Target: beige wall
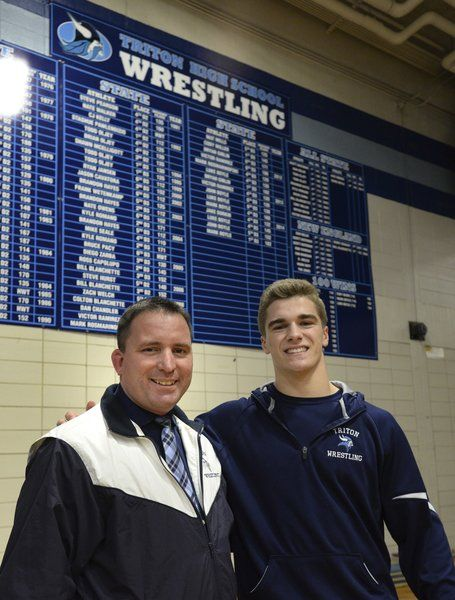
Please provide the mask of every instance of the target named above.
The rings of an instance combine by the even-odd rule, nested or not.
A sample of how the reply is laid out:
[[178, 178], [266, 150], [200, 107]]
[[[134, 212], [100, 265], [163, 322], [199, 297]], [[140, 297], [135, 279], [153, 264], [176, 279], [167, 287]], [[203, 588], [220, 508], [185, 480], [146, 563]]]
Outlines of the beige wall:
[[[368, 400], [392, 412], [404, 428], [415, 451], [434, 505], [442, 515], [451, 543], [455, 544], [455, 349], [455, 221], [424, 212], [371, 195], [369, 204], [372, 257], [378, 319], [379, 361], [328, 358], [330, 377], [343, 380], [366, 394]], [[203, 10], [203, 3], [195, 1], [105, 1], [105, 5], [191, 40], [366, 111], [446, 142], [450, 140], [452, 124], [443, 108], [448, 99], [443, 92], [435, 104], [398, 112], [396, 100], [387, 89], [400, 83], [410, 92], [422, 84], [424, 76], [369, 49], [361, 55], [352, 51], [352, 44], [340, 33], [329, 37], [316, 21], [299, 22], [300, 17], [276, 12], [279, 3], [265, 0], [260, 11], [256, 1], [204, 3], [214, 8]], [[11, 527], [15, 503], [23, 478], [28, 445], [70, 408], [81, 410], [88, 399], [98, 400], [105, 386], [117, 380], [109, 361], [114, 340], [109, 336], [0, 325], [0, 558]], [[197, 344], [195, 348], [195, 370], [192, 386], [180, 403], [190, 416], [245, 393], [273, 377], [270, 359], [256, 350]], [[44, 52], [47, 46], [46, 29], [37, 17], [25, 18], [24, 12], [0, 1], [0, 37]], [[445, 359], [427, 359], [422, 343], [408, 341], [408, 320], [422, 320], [428, 325], [428, 342], [444, 349]], [[265, 35], [273, 31], [298, 43], [299, 30], [325, 58], [325, 64], [291, 46], [288, 50]], [[340, 60], [347, 67], [355, 68], [356, 78], [345, 74], [339, 68]], [[238, 15], [237, 21], [222, 11], [229, 10]], [[257, 29], [247, 26], [252, 21]]]
[[[433, 503], [443, 519], [451, 544], [455, 545], [455, 376], [455, 256], [454, 247], [455, 221], [437, 216], [377, 197], [369, 197], [369, 204], [373, 268], [377, 307], [379, 350], [379, 361], [328, 357], [329, 373], [332, 378], [344, 380], [353, 388], [365, 393], [367, 400], [390, 411], [403, 427], [415, 452]], [[24, 327], [0, 325], [0, 554], [3, 550], [12, 522], [15, 503], [23, 478], [28, 446], [70, 408], [80, 411], [88, 400], [98, 400], [105, 386], [117, 380], [110, 362], [110, 354], [114, 346], [114, 336], [66, 332]], [[190, 389], [181, 401], [182, 408], [192, 417], [220, 403], [248, 393], [253, 388], [273, 378], [271, 359], [258, 350], [195, 343], [194, 375]], [[409, 342], [408, 320], [423, 320], [428, 327], [427, 341], [444, 349], [445, 359], [427, 359], [423, 342]]]

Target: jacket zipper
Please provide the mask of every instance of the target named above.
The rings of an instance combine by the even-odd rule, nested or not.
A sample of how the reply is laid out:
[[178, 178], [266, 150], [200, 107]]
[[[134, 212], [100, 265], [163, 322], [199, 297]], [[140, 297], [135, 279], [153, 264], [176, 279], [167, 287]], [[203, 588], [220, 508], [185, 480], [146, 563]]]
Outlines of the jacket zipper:
[[201, 492], [201, 501], [202, 517], [202, 522], [204, 526], [207, 536], [210, 552], [213, 559], [215, 554], [214, 546], [211, 539], [207, 524], [207, 517], [205, 513], [204, 500], [204, 490], [203, 473], [203, 469], [202, 450], [201, 437], [204, 426], [202, 426], [198, 431], [198, 441], [199, 463], [199, 472]]
[[[211, 540], [207, 524], [207, 519], [204, 507], [204, 499], [202, 467], [202, 448], [200, 439], [204, 426], [203, 424], [197, 431], [199, 459], [199, 471], [201, 490], [201, 500], [200, 504], [201, 512], [198, 511], [193, 505], [190, 499], [183, 488], [181, 488], [190, 502], [196, 514], [196, 516], [203, 526], [207, 536], [209, 550], [212, 558], [216, 557], [213, 543]], [[137, 437], [147, 439], [151, 442], [155, 449], [163, 467], [168, 474], [175, 480], [165, 460], [161, 455], [160, 450], [155, 442], [155, 440], [145, 435], [146, 434], [139, 435], [136, 431], [135, 434], [125, 435], [127, 434], [120, 434], [133, 438]]]
[[205, 527], [206, 523], [206, 517], [203, 504], [203, 490], [202, 486], [201, 463], [202, 463], [201, 456], [201, 447], [199, 439], [199, 432], [198, 434], [198, 442], [199, 458], [200, 466], [201, 488], [201, 493], [202, 499], [199, 503], [201, 510], [202, 511], [198, 511], [191, 501], [189, 497], [184, 489], [176, 480], [168, 466], [165, 459], [164, 459], [156, 445], [154, 440], [150, 438], [146, 438], [153, 443], [161, 462], [162, 466], [182, 490], [189, 501], [197, 517]]
[[336, 427], [343, 426], [349, 423], [361, 413], [365, 412], [365, 406], [353, 414], [349, 416], [347, 420], [343, 418], [336, 421], [328, 425], [322, 430], [309, 442], [307, 451], [309, 447], [313, 445], [317, 439], [323, 436], [330, 431], [336, 428]]
[[198, 430], [197, 435], [198, 444], [199, 460], [199, 474], [201, 493], [201, 507], [205, 515], [204, 500], [204, 492], [203, 471], [202, 450], [201, 439], [201, 435], [204, 428], [203, 424], [202, 427]]
[[[196, 514], [197, 519], [200, 521], [205, 531], [210, 552], [212, 559], [215, 555], [214, 546], [211, 540], [207, 524], [207, 519], [204, 507], [204, 491], [203, 486], [202, 463], [202, 452], [201, 439], [200, 441], [203, 426], [197, 433], [199, 462], [199, 473], [201, 489], [201, 499], [199, 503], [201, 511], [198, 511], [194, 506], [184, 489], [180, 486], [184, 492]], [[175, 480], [165, 460], [157, 450], [158, 454], [163, 467], [170, 475]]]
[[214, 578], [216, 586], [217, 592], [219, 594], [218, 572], [216, 568], [215, 559], [215, 548], [211, 538], [207, 523], [207, 517], [205, 513], [204, 500], [203, 466], [201, 437], [204, 427], [203, 423], [198, 432], [197, 438], [198, 442], [199, 464], [199, 472], [201, 492], [201, 501], [200, 503], [203, 514], [202, 523], [204, 527], [207, 537], [207, 541], [211, 557], [213, 562], [213, 566]]
[[302, 459], [303, 461], [307, 460], [310, 448], [318, 438], [324, 435], [328, 432], [337, 427], [349, 423], [354, 418], [366, 410], [365, 407], [361, 408], [347, 419], [342, 418], [328, 425], [322, 430], [311, 440], [307, 446], [302, 446], [296, 437], [276, 415], [268, 411], [257, 396], [253, 393], [253, 395], [263, 409], [281, 428], [285, 430], [292, 439], [296, 447], [301, 451]]
[[[207, 538], [207, 542], [212, 560], [214, 561], [215, 557], [215, 552], [214, 545], [211, 539], [207, 524], [207, 517], [205, 513], [204, 502], [203, 476], [202, 465], [202, 454], [201, 435], [204, 427], [202, 426], [197, 432], [199, 463], [199, 473], [201, 489], [201, 499], [199, 503], [201, 511], [196, 510], [189, 498], [184, 490], [185, 494], [193, 508], [196, 514], [197, 519], [199, 520], [203, 527]], [[159, 456], [162, 464], [166, 471], [173, 477], [173, 476], [167, 465], [165, 460], [157, 450]], [[213, 570], [215, 582], [217, 590], [219, 590], [218, 577], [217, 571], [214, 564]]]

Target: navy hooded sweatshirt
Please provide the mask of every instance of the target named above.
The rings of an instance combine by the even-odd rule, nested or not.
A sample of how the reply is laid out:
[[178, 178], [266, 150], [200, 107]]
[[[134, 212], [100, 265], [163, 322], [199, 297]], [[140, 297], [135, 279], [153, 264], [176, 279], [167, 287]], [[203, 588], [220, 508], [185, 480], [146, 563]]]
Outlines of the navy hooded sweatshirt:
[[[405, 435], [391, 414], [366, 402], [361, 394], [350, 390], [340, 382], [332, 382], [343, 391], [333, 418], [321, 428], [320, 422], [307, 444], [303, 444], [278, 417], [272, 385], [255, 390], [250, 397], [225, 403], [200, 417], [205, 423], [205, 431], [216, 448], [228, 486], [228, 499], [236, 521], [233, 546], [240, 599], [260, 600], [312, 600], [397, 599], [390, 573], [390, 558], [384, 539], [384, 522], [398, 545], [401, 569], [418, 599], [455, 600], [455, 572], [447, 539], [438, 516], [430, 503], [414, 457]], [[312, 420], [312, 408], [302, 406], [301, 418]]]

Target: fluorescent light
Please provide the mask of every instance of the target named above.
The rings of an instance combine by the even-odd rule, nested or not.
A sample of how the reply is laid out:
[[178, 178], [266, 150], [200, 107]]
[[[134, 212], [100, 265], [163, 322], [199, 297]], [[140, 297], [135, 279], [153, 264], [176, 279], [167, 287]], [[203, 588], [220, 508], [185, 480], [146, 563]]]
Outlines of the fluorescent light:
[[29, 68], [26, 62], [20, 59], [9, 56], [5, 58], [0, 58], [0, 116], [11, 116], [19, 113], [25, 104], [27, 87], [27, 79], [29, 72]]

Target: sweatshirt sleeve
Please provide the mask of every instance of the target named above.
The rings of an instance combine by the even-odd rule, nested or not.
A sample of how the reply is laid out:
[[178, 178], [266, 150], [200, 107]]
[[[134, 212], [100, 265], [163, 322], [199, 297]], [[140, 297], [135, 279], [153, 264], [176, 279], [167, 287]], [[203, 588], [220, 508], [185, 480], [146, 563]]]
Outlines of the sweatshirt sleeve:
[[76, 582], [78, 575], [103, 537], [102, 517], [95, 489], [84, 465], [75, 451], [67, 443], [54, 439], [47, 439], [34, 454], [27, 468], [25, 482], [21, 490], [17, 504], [13, 528], [6, 549], [0, 572], [0, 598], [11, 600], [64, 600], [76, 597]]
[[386, 427], [381, 427], [382, 439], [384, 446], [384, 460], [382, 474], [382, 499], [385, 523], [398, 545], [400, 565], [403, 573], [412, 590], [419, 600], [453, 600], [455, 596], [455, 570], [448, 541], [441, 522], [435, 510], [429, 501], [425, 487], [412, 451], [403, 431], [393, 417], [388, 415], [390, 421]]
[[217, 454], [219, 456], [223, 449], [223, 441], [219, 431], [217, 427], [216, 410], [211, 410], [211, 411], [201, 414], [196, 417], [196, 421], [200, 421], [204, 423], [204, 428], [203, 432], [205, 436], [209, 439]]
[[244, 398], [226, 402], [219, 405], [208, 412], [201, 414], [196, 417], [196, 421], [202, 421], [204, 424], [204, 434], [209, 439], [215, 450], [219, 458], [223, 456], [224, 453], [229, 452], [228, 448], [234, 443], [238, 429], [239, 420], [244, 411], [248, 409], [251, 405], [248, 399]]

